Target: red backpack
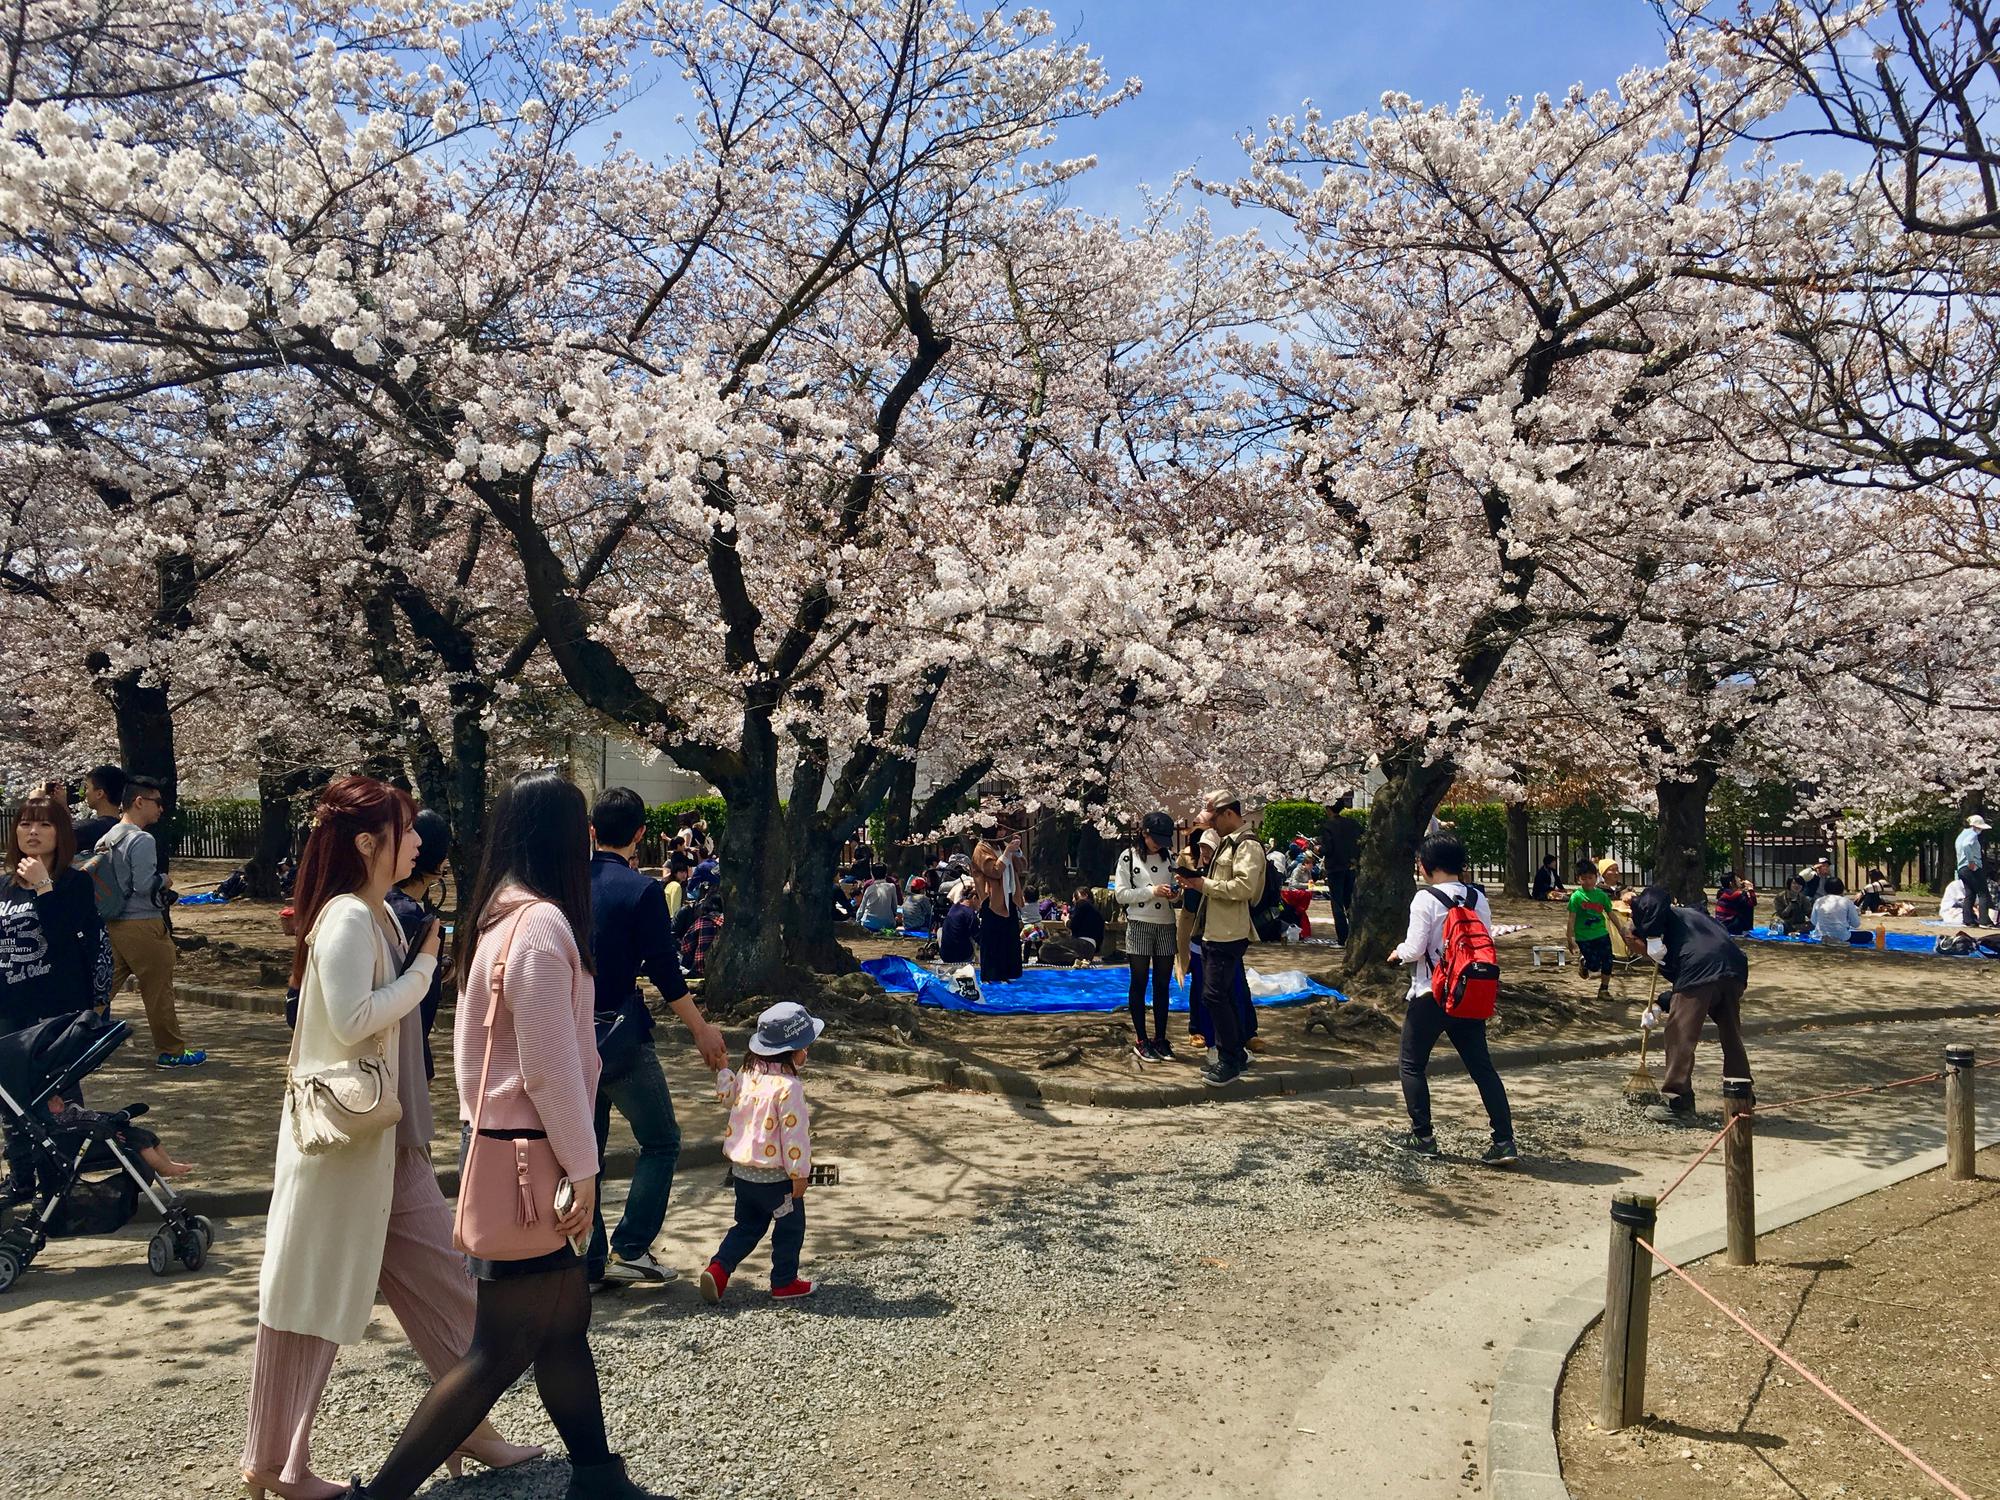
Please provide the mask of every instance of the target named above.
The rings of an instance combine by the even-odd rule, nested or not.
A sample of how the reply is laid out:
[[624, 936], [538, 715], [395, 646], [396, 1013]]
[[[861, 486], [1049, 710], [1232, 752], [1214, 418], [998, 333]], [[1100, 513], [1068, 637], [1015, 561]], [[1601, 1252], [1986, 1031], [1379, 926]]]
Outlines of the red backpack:
[[1500, 970], [1493, 936], [1476, 909], [1477, 887], [1467, 885], [1467, 895], [1457, 898], [1432, 885], [1424, 888], [1448, 908], [1442, 926], [1440, 955], [1433, 966], [1431, 983], [1433, 995], [1452, 1018], [1482, 1020], [1490, 1018], [1496, 1013]]

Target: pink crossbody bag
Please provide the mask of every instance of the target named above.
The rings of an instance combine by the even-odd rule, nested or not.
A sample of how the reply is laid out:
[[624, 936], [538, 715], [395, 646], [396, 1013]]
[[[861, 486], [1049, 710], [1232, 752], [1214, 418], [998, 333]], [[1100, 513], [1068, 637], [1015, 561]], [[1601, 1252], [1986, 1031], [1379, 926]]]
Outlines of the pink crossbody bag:
[[555, 1252], [566, 1243], [554, 1220], [558, 1190], [568, 1183], [547, 1138], [485, 1138], [480, 1134], [495, 1034], [505, 1010], [505, 974], [518, 924], [533, 903], [513, 915], [499, 957], [489, 976], [489, 1004], [485, 1019], [487, 1038], [471, 1126], [463, 1160], [454, 1221], [454, 1244], [458, 1250], [485, 1261], [529, 1260]]

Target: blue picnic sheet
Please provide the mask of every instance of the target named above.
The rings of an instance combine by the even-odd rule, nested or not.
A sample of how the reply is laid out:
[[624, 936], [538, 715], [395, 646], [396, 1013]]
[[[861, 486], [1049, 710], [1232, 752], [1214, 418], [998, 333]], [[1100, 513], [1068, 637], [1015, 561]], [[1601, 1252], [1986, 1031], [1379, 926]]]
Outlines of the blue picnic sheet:
[[[1890, 932], [1885, 935], [1886, 946], [1889, 951], [1936, 954], [1936, 938], [1929, 935]], [[1747, 936], [1759, 941], [1799, 944], [1820, 944], [1821, 940], [1816, 932], [1788, 936], [1779, 931], [1765, 926], [1753, 927]], [[1858, 930], [1851, 935], [1849, 946], [1873, 951], [1874, 947], [1873, 930]], [[1976, 952], [1971, 955], [1944, 955], [1986, 957], [1992, 955]]]
[[[1129, 991], [1128, 970], [1123, 966], [1072, 968], [1028, 968], [1019, 980], [982, 986], [980, 1001], [966, 1000], [946, 977], [908, 959], [893, 956], [863, 961], [862, 968], [891, 992], [914, 993], [918, 1004], [959, 1011], [1004, 1014], [1044, 1014], [1082, 1012], [1114, 1013], [1125, 1010]], [[1269, 996], [1255, 996], [1253, 1003], [1261, 1007], [1293, 1005], [1328, 997], [1341, 1004], [1345, 995], [1308, 977], [1303, 988]], [[1184, 1013], [1188, 1008], [1187, 984], [1177, 980], [1171, 988], [1170, 1010]]]

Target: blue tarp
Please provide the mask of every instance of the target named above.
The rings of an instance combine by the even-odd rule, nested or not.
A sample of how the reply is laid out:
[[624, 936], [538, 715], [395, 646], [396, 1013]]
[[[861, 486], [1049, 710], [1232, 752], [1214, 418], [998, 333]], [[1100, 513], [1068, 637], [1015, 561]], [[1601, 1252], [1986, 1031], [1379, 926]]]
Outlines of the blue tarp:
[[176, 904], [183, 905], [191, 905], [226, 904], [225, 898], [212, 892], [180, 896]]
[[[956, 1011], [1003, 1014], [1042, 1014], [1080, 1012], [1114, 1013], [1126, 1009], [1129, 984], [1126, 967], [1028, 968], [1018, 981], [981, 986], [982, 999], [976, 1003], [963, 997], [947, 978], [908, 959], [894, 956], [864, 961], [861, 967], [889, 991], [915, 994], [918, 1003]], [[1345, 1001], [1345, 997], [1330, 987], [1308, 979], [1305, 989], [1254, 1000], [1261, 1007], [1292, 1005], [1323, 998]], [[1170, 1010], [1184, 1013], [1188, 1008], [1187, 986], [1178, 980], [1173, 986]]]
[[[1937, 938], [1928, 935], [1890, 932], [1885, 935], [1886, 946], [1889, 951], [1935, 954]], [[1819, 944], [1821, 940], [1816, 932], [1794, 935], [1786, 935], [1775, 929], [1759, 925], [1746, 935], [1758, 941], [1803, 944]], [[1850, 936], [1850, 946], [1871, 951], [1875, 948], [1873, 930], [1858, 930]], [[1977, 953], [1969, 956], [1990, 956]]]

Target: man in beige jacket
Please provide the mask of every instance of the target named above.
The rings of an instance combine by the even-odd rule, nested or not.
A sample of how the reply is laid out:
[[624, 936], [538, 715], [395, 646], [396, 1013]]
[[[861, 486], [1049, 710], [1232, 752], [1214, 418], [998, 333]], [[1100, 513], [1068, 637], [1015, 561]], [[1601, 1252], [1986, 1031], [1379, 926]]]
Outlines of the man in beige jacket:
[[1202, 944], [1204, 1001], [1207, 1005], [1218, 1061], [1202, 1073], [1203, 1083], [1219, 1087], [1239, 1078], [1249, 1066], [1246, 1042], [1235, 1011], [1235, 995], [1242, 976], [1244, 954], [1254, 933], [1249, 910], [1262, 896], [1267, 872], [1266, 851], [1246, 827], [1240, 797], [1221, 790], [1210, 793], [1204, 804], [1221, 843], [1205, 876], [1182, 875], [1182, 884], [1202, 893], [1196, 936]]

